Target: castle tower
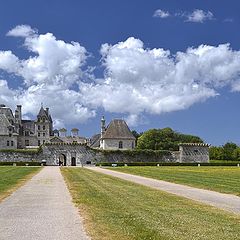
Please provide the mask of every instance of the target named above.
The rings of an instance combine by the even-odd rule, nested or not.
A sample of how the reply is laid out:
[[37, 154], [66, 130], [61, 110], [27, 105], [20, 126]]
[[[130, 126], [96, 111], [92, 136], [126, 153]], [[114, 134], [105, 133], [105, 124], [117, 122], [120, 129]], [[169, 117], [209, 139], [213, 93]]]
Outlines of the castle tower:
[[50, 137], [52, 134], [52, 121], [51, 117], [49, 113], [49, 108], [48, 108], [45, 110], [42, 105], [40, 109], [40, 110], [37, 116], [37, 119], [35, 123], [35, 131], [38, 141], [38, 145], [44, 144], [45, 142], [49, 141]]

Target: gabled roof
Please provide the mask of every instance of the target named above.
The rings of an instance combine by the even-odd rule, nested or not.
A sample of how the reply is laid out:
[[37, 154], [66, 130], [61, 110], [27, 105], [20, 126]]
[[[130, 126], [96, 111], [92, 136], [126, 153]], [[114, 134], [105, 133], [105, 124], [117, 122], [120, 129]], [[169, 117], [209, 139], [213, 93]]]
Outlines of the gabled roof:
[[65, 142], [59, 137], [55, 136], [49, 140], [51, 141], [49, 142], [55, 142], [53, 143], [58, 142]]
[[112, 120], [108, 126], [102, 138], [103, 139], [130, 139], [135, 140], [135, 138], [130, 130], [127, 125], [125, 121], [120, 119], [114, 119], [116, 120]]

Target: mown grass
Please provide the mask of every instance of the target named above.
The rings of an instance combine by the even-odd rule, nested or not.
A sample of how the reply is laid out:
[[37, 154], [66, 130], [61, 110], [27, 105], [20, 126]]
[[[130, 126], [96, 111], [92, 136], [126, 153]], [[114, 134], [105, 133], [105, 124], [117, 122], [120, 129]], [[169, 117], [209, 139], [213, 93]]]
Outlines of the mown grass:
[[62, 168], [61, 171], [64, 176], [74, 200], [85, 220], [85, 227], [93, 240], [126, 240], [130, 239], [137, 240], [168, 240], [172, 239], [181, 240], [211, 240], [227, 240], [240, 239], [240, 217], [190, 200], [146, 187], [89, 170], [77, 168]]
[[234, 194], [240, 196], [240, 167], [204, 167], [206, 166], [198, 167], [162, 167], [154, 167], [148, 166], [146, 167], [123, 167], [109, 168], [112, 170], [121, 171], [121, 172], [133, 174], [156, 179], [163, 180], [176, 183], [183, 184], [195, 187], [226, 193]]
[[40, 167], [15, 167], [3, 166], [5, 167], [0, 167], [0, 201], [7, 196], [12, 192], [18, 187], [22, 185], [23, 183], [29, 179], [41, 169]]

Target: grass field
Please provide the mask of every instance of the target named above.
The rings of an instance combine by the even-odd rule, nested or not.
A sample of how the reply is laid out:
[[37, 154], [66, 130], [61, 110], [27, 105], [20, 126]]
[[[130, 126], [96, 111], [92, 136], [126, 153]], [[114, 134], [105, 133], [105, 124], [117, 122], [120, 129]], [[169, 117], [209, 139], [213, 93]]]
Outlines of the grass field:
[[216, 240], [240, 239], [240, 217], [193, 201], [146, 187], [98, 173], [86, 169], [74, 168], [62, 168], [61, 171], [65, 178], [74, 201], [79, 208], [85, 220], [85, 226], [93, 240], [125, 240], [129, 239], [146, 240], [168, 240], [172, 239], [181, 240], [187, 240], [191, 239], [198, 240]]
[[164, 167], [152, 167], [148, 166], [146, 167], [124, 167], [110, 168], [110, 169], [132, 174], [139, 175], [156, 179], [163, 180], [171, 182], [183, 184], [196, 187], [212, 190], [221, 192], [234, 194], [240, 196], [240, 168], [236, 167]]
[[40, 167], [14, 167], [10, 166], [12, 167], [0, 167], [0, 200], [1, 200], [8, 195], [13, 191], [19, 186], [21, 185], [34, 174], [40, 170]]

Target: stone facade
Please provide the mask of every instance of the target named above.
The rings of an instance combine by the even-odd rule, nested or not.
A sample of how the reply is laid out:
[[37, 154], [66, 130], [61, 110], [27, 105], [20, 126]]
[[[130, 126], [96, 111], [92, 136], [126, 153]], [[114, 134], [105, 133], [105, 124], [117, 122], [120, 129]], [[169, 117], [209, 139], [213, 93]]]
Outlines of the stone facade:
[[102, 149], [107, 150], [116, 150], [120, 149], [124, 150], [133, 149], [135, 148], [135, 140], [127, 139], [103, 139], [102, 142]]
[[43, 144], [49, 140], [53, 134], [53, 124], [51, 116], [48, 108], [45, 109], [41, 107], [38, 115], [36, 120], [26, 120], [22, 119], [22, 109], [21, 105], [17, 105], [17, 107], [14, 113], [10, 108], [2, 104], [0, 106], [0, 149], [11, 149], [24, 148], [35, 147], [39, 146]]

